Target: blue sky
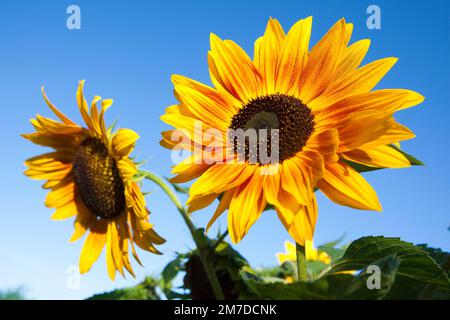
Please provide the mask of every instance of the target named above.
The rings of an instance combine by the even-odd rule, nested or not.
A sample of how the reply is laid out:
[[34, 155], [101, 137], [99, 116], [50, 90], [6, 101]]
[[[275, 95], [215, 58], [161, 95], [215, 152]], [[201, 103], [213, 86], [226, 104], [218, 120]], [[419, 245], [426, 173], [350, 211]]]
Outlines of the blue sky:
[[[55, 222], [50, 220], [51, 211], [43, 205], [45, 194], [38, 183], [23, 176], [25, 158], [45, 152], [43, 148], [31, 144], [20, 137], [20, 133], [32, 131], [28, 120], [37, 113], [50, 115], [40, 95], [40, 86], [44, 85], [51, 100], [74, 119], [81, 120], [76, 108], [75, 93], [78, 80], [86, 79], [86, 93], [89, 98], [97, 94], [115, 101], [107, 117], [110, 122], [119, 117], [120, 126], [133, 128], [141, 135], [136, 154], [140, 160], [148, 160], [146, 169], [169, 176], [170, 153], [159, 146], [160, 131], [169, 128], [158, 119], [166, 106], [174, 103], [170, 74], [179, 73], [210, 84], [206, 59], [210, 31], [235, 41], [251, 54], [254, 40], [263, 33], [267, 20], [270, 16], [279, 19], [286, 30], [300, 18], [313, 15], [312, 41], [316, 42], [337, 19], [344, 17], [355, 25], [352, 41], [367, 38], [373, 41], [365, 62], [388, 56], [400, 57], [399, 62], [377, 87], [390, 88], [409, 88], [421, 93], [427, 98], [423, 105], [398, 113], [397, 119], [415, 131], [417, 138], [403, 144], [403, 148], [425, 162], [425, 167], [380, 171], [366, 174], [367, 179], [376, 189], [384, 208], [383, 213], [365, 212], [337, 206], [319, 194], [319, 219], [316, 229], [315, 244], [335, 239], [346, 232], [346, 240], [352, 240], [364, 235], [398, 236], [413, 243], [424, 243], [450, 250], [449, 216], [450, 174], [448, 168], [450, 131], [448, 123], [450, 119], [449, 99], [450, 1], [299, 1], [131, 1], [12, 1], [0, 0], [0, 84], [2, 119], [2, 145], [0, 194], [3, 204], [0, 213], [0, 289], [25, 285], [29, 297], [45, 299], [78, 299], [111, 289], [135, 284], [147, 274], [158, 274], [175, 253], [193, 246], [187, 229], [174, 208], [162, 192], [150, 184], [145, 185], [146, 191], [154, 191], [147, 199], [155, 228], [169, 240], [162, 248], [164, 257], [141, 253], [146, 269], [137, 269], [137, 279], [110, 281], [107, 276], [103, 255], [90, 273], [82, 277], [80, 290], [67, 290], [67, 267], [77, 263], [82, 242], [67, 243], [73, 227], [71, 221]], [[273, 212], [266, 212], [236, 248], [255, 266], [276, 264], [274, 253], [281, 250], [288, 236]], [[81, 7], [82, 30], [67, 30], [66, 25], [66, 7], [76, 3]], [[381, 30], [369, 30], [366, 26], [366, 9], [372, 3], [381, 7]], [[194, 214], [195, 223], [204, 227], [212, 213], [210, 208]], [[226, 221], [223, 216], [216, 225], [224, 227]]]

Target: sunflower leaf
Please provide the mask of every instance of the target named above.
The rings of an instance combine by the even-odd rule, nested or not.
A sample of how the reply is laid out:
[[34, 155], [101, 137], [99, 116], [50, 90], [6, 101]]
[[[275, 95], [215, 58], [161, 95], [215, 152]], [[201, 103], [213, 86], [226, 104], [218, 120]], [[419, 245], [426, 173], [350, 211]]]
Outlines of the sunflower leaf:
[[317, 250], [322, 251], [326, 253], [331, 258], [332, 262], [333, 262], [340, 258], [344, 254], [345, 250], [328, 246], [319, 246]]
[[171, 283], [173, 279], [177, 276], [178, 272], [181, 271], [182, 263], [183, 263], [185, 259], [181, 256], [177, 256], [174, 260], [170, 261], [164, 268], [161, 275], [162, 275], [163, 285], [165, 287], [171, 287]]
[[386, 168], [374, 167], [373, 167], [358, 163], [345, 159], [340, 159], [340, 160], [354, 169], [359, 173], [366, 172], [374, 171], [384, 169]]
[[346, 274], [331, 274], [312, 282], [296, 282], [287, 284], [282, 282], [265, 282], [263, 279], [252, 276], [251, 277], [242, 275], [248, 290], [243, 290], [240, 298], [245, 299], [249, 298], [256, 299], [284, 299], [288, 300], [307, 299], [376, 299], [380, 299], [384, 298], [391, 288], [395, 280], [396, 273], [401, 260], [394, 255], [390, 255], [372, 263], [381, 269], [380, 289], [370, 289], [368, 285], [370, 279], [371, 273], [365, 270], [357, 276]]
[[372, 263], [389, 255], [396, 254], [400, 260], [401, 264], [398, 270], [398, 275], [426, 283], [440, 285], [446, 287], [450, 287], [450, 282], [447, 275], [430, 255], [421, 248], [410, 243], [402, 241], [398, 238], [391, 238], [380, 236], [370, 236], [361, 238], [351, 243], [342, 257], [335, 262], [329, 269], [328, 273], [333, 273], [348, 270], [359, 270]]

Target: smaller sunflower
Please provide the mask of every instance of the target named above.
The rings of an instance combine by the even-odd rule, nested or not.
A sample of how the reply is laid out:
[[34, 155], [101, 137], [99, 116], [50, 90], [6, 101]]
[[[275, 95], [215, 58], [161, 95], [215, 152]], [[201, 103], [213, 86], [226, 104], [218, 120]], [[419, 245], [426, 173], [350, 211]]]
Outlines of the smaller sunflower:
[[[135, 276], [129, 259], [129, 247], [136, 261], [142, 265], [135, 250], [135, 244], [144, 250], [157, 254], [161, 253], [154, 247], [165, 242], [154, 230], [149, 220], [149, 214], [143, 194], [139, 186], [132, 178], [137, 172], [137, 166], [129, 156], [134, 149], [138, 134], [129, 129], [121, 129], [115, 132], [105, 126], [104, 113], [112, 104], [112, 100], [95, 96], [91, 104], [90, 112], [83, 94], [84, 81], [80, 81], [76, 96], [79, 109], [87, 128], [77, 125], [50, 102], [42, 88], [43, 97], [48, 106], [61, 121], [57, 121], [38, 115], [31, 122], [37, 132], [21, 135], [36, 144], [54, 149], [55, 151], [28, 159], [24, 164], [29, 168], [24, 174], [33, 179], [46, 180], [42, 188], [50, 190], [45, 201], [47, 207], [57, 209], [52, 216], [52, 220], [62, 220], [75, 216], [74, 231], [70, 241], [76, 241], [89, 231], [81, 252], [79, 264], [81, 274], [88, 272], [103, 250], [106, 244], [106, 258], [108, 274], [111, 279], [115, 278], [116, 270], [124, 276], [124, 269]], [[101, 101], [101, 111], [96, 105]]]
[[[327, 253], [322, 251], [317, 250], [314, 246], [312, 241], [306, 239], [305, 244], [305, 255], [307, 261], [318, 261], [322, 262], [326, 264], [331, 264], [331, 259]], [[285, 252], [277, 253], [276, 255], [278, 262], [280, 265], [287, 261], [291, 261], [296, 262], [296, 248], [295, 244], [289, 241], [285, 241], [284, 245], [285, 249]]]
[[[314, 247], [314, 243], [310, 240], [305, 240], [305, 253], [306, 261], [322, 262], [326, 265], [331, 265], [331, 258], [325, 251], [319, 250]], [[281, 265], [286, 262], [290, 262], [295, 263], [297, 259], [296, 251], [296, 247], [295, 243], [289, 241], [285, 241], [284, 246], [285, 248], [285, 252], [276, 253], [276, 255], [279, 265]], [[345, 270], [336, 273], [339, 274], [348, 274], [352, 275], [355, 274], [356, 270]], [[293, 282], [293, 278], [289, 276], [286, 279], [287, 282]]]

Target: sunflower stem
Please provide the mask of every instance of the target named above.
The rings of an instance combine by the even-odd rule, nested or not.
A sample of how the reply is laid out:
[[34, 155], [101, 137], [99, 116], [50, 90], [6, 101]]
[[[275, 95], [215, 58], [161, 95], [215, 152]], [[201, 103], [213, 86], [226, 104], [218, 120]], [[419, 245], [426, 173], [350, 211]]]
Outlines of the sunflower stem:
[[200, 258], [202, 262], [203, 267], [207, 275], [215, 296], [217, 300], [225, 300], [224, 295], [219, 281], [213, 267], [208, 258], [208, 249], [201, 245], [197, 237], [196, 233], [196, 229], [189, 215], [179, 199], [177, 195], [168, 185], [163, 179], [156, 175], [148, 171], [141, 171], [141, 173], [145, 174], [145, 178], [153, 182], [159, 186], [166, 193], [177, 208], [186, 224], [196, 245], [198, 249]]
[[297, 267], [297, 277], [298, 281], [307, 281], [308, 279], [307, 273], [306, 262], [305, 247], [300, 245], [297, 242], [296, 245]]

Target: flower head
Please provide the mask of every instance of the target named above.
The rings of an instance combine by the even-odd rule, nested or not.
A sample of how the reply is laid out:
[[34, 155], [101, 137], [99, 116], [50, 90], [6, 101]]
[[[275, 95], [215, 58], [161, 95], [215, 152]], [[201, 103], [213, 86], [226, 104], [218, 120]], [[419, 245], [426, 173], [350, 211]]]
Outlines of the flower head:
[[[326, 252], [317, 250], [314, 246], [312, 241], [306, 239], [305, 244], [305, 256], [307, 261], [318, 261], [322, 262], [326, 264], [330, 264], [331, 260], [330, 256]], [[277, 253], [276, 255], [278, 262], [281, 266], [284, 262], [290, 261], [295, 262], [297, 258], [296, 255], [296, 249], [295, 244], [289, 241], [285, 241], [284, 245], [285, 249], [285, 252]]]
[[[179, 147], [193, 151], [192, 155], [173, 168], [173, 182], [185, 182], [198, 178], [191, 186], [188, 202], [190, 212], [208, 206], [220, 195], [220, 202], [208, 227], [228, 208], [228, 228], [233, 242], [239, 242], [258, 219], [268, 204], [273, 205], [281, 222], [296, 242], [302, 245], [308, 240], [312, 240], [317, 217], [317, 206], [314, 191], [319, 189], [334, 202], [357, 209], [381, 211], [381, 206], [374, 190], [349, 163], [356, 163], [375, 168], [397, 168], [410, 166], [409, 160], [392, 144], [415, 137], [410, 130], [393, 119], [394, 112], [421, 103], [424, 98], [416, 92], [403, 89], [372, 90], [396, 62], [397, 58], [385, 58], [360, 66], [368, 50], [370, 41], [366, 39], [349, 44], [353, 26], [341, 18], [316, 45], [309, 49], [312, 17], [298, 21], [286, 34], [277, 19], [269, 19], [264, 35], [255, 42], [253, 60], [234, 42], [211, 35], [211, 49], [207, 55], [213, 88], [179, 75], [174, 75], [172, 79], [178, 104], [169, 107], [161, 119], [178, 130], [163, 131], [162, 145], [173, 150]], [[256, 140], [228, 139], [231, 133], [239, 130], [257, 132]], [[267, 162], [267, 157], [276, 160]]]
[[[98, 258], [106, 244], [106, 257], [108, 273], [111, 279], [115, 279], [116, 269], [124, 276], [124, 268], [134, 276], [133, 270], [129, 260], [129, 247], [136, 260], [140, 263], [134, 245], [153, 253], [161, 253], [153, 246], [166, 242], [154, 230], [150, 220], [144, 197], [138, 184], [131, 179], [137, 172], [137, 166], [129, 156], [132, 151], [139, 136], [133, 130], [121, 129], [115, 132], [105, 126], [104, 113], [112, 105], [112, 100], [95, 96], [91, 104], [90, 112], [83, 94], [84, 81], [80, 81], [76, 96], [80, 112], [87, 127], [79, 126], [65, 115], [49, 101], [43, 89], [42, 93], [47, 104], [59, 119], [57, 121], [38, 115], [31, 122], [37, 132], [21, 135], [36, 144], [54, 149], [54, 151], [28, 159], [25, 163], [28, 168], [25, 174], [32, 179], [47, 180], [42, 187], [50, 190], [45, 201], [45, 205], [56, 210], [52, 216], [53, 220], [61, 220], [75, 216], [74, 231], [70, 241], [79, 240], [87, 231], [88, 234], [81, 252], [79, 266], [81, 274], [87, 272]], [[101, 101], [101, 110], [96, 106]]]

